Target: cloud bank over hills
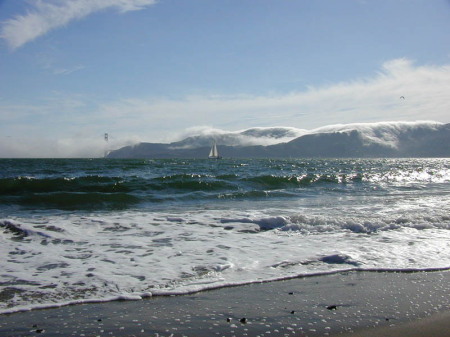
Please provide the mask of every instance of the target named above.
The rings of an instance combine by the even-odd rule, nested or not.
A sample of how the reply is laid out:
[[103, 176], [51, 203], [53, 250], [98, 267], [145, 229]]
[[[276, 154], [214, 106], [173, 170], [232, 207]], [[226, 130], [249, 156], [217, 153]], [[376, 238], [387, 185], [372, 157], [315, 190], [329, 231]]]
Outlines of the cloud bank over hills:
[[[221, 135], [223, 143], [231, 146], [258, 145], [270, 146], [280, 142], [287, 142], [301, 136], [320, 131], [324, 121], [333, 125], [329, 132], [343, 130], [356, 121], [361, 122], [378, 122], [392, 119], [410, 121], [427, 119], [448, 123], [450, 80], [450, 66], [419, 66], [409, 59], [398, 59], [385, 62], [375, 76], [314, 87], [288, 93], [275, 93], [264, 95], [220, 95], [208, 94], [190, 95], [177, 98], [147, 97], [116, 98], [104, 101], [95, 99], [87, 95], [56, 92], [33, 103], [26, 102], [12, 103], [0, 98], [0, 158], [57, 157], [102, 157], [105, 151], [143, 142], [162, 142], [167, 143], [191, 137], [192, 144], [186, 143], [172, 145], [188, 147], [206, 145], [204, 139], [208, 134]], [[363, 137], [377, 141], [386, 142], [395, 130], [389, 129], [381, 139], [371, 129], [373, 124], [363, 124]], [[273, 125], [290, 126], [300, 126], [305, 128], [266, 128]], [[66, 73], [74, 70], [63, 67], [52, 71]], [[103, 137], [104, 132], [110, 133], [109, 143], [105, 144]], [[254, 125], [265, 127], [247, 129]], [[223, 130], [198, 125], [214, 126]], [[225, 129], [244, 131], [230, 132]]]
[[169, 144], [153, 143], [141, 143], [112, 151], [108, 154], [108, 158], [206, 158], [212, 143], [216, 142], [223, 157], [245, 158], [284, 157], [450, 157], [450, 125], [431, 121], [421, 121], [419, 122], [389, 122], [345, 124], [332, 125], [310, 130], [300, 129], [289, 127], [276, 127], [254, 128], [233, 132], [216, 129], [206, 128], [191, 129], [183, 140]]

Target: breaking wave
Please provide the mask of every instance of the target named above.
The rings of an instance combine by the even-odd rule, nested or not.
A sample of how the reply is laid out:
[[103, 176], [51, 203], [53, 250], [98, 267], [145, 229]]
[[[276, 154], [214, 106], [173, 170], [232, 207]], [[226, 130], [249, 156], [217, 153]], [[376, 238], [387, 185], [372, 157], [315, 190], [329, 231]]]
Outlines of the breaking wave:
[[448, 239], [450, 227], [449, 191], [450, 173], [447, 159], [363, 160], [350, 159], [272, 160], [226, 160], [219, 161], [191, 160], [0, 160], [0, 252], [4, 257], [0, 263], [0, 312], [10, 312], [28, 308], [117, 299], [136, 299], [153, 295], [181, 294], [233, 285], [331, 273], [349, 270], [438, 270], [450, 267]]

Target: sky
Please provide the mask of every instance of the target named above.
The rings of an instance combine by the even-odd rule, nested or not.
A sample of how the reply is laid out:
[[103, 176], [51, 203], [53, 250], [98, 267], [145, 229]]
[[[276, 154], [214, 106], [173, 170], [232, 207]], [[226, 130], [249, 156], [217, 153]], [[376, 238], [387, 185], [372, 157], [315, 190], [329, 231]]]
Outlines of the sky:
[[[0, 157], [94, 157], [103, 155], [105, 146], [111, 149], [139, 142], [168, 142], [180, 140], [200, 127], [234, 131], [255, 127], [282, 126], [309, 129], [335, 124], [430, 120], [445, 123], [450, 122], [450, 0], [116, 0], [0, 0]], [[106, 132], [110, 137], [107, 145], [104, 139]]]

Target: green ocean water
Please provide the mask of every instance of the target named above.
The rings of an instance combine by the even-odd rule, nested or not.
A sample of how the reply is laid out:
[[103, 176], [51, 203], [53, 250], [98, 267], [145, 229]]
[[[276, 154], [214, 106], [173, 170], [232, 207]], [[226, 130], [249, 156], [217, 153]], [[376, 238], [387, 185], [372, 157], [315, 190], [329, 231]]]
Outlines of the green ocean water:
[[0, 199], [1, 207], [28, 209], [63, 209], [67, 210], [114, 209], [127, 209], [151, 207], [152, 204], [169, 203], [189, 203], [194, 201], [200, 204], [228, 200], [291, 199], [306, 198], [325, 191], [346, 194], [366, 191], [392, 193], [400, 190], [421, 188], [424, 184], [443, 183], [448, 182], [448, 161], [444, 159], [396, 160], [390, 159], [368, 160], [349, 159], [329, 160], [231, 160], [130, 160], [84, 159], [38, 159], [8, 160], [2, 159], [0, 163]]

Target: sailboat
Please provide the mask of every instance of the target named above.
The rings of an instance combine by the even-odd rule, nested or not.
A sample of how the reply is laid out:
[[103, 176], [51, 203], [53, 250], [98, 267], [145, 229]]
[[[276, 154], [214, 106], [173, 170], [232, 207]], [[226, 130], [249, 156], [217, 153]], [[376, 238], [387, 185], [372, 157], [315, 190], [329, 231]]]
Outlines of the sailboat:
[[208, 158], [211, 159], [220, 159], [223, 157], [219, 156], [219, 154], [217, 148], [216, 142], [214, 142], [213, 146], [211, 148]]

